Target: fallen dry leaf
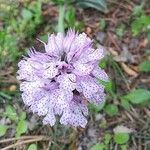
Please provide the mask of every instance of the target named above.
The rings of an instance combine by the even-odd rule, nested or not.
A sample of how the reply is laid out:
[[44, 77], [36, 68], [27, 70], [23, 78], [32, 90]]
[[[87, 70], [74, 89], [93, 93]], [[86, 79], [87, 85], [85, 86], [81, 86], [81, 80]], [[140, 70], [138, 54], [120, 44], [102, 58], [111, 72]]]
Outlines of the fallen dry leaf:
[[149, 42], [147, 38], [145, 38], [145, 39], [141, 41], [140, 46], [144, 48], [148, 45]]
[[134, 65], [131, 66], [131, 67], [134, 71], [139, 72], [139, 67]]
[[114, 57], [114, 60], [118, 62], [127, 62], [134, 63], [135, 62], [135, 58], [134, 57], [130, 52], [128, 49], [126, 49], [122, 50], [122, 52], [120, 54], [120, 55]]
[[121, 125], [119, 126], [118, 126], [113, 129], [114, 133], [132, 133], [133, 131], [133, 130]]
[[126, 64], [122, 62], [120, 63], [122, 67], [122, 68], [128, 75], [136, 77], [137, 75], [138, 77], [138, 73], [126, 65]]
[[85, 33], [86, 31], [87, 35], [90, 35], [92, 33], [92, 29], [90, 27], [86, 27]]
[[118, 52], [113, 49], [114, 48], [108, 47], [107, 50], [114, 56], [118, 56], [119, 55]]
[[9, 91], [12, 91], [10, 92], [15, 91], [16, 91], [17, 88], [16, 85], [12, 85], [9, 87]]

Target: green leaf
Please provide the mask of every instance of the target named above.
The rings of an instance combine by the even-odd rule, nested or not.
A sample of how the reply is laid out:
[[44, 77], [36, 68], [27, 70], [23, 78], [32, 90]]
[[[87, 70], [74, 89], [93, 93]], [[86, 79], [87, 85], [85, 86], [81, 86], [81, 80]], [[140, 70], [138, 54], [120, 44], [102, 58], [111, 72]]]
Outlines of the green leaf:
[[2, 91], [0, 91], [0, 96], [5, 98], [9, 100], [12, 99], [11, 96], [10, 96]]
[[144, 13], [143, 8], [143, 6], [141, 5], [137, 5], [139, 6], [135, 6], [133, 9], [133, 15], [138, 16]]
[[106, 21], [103, 19], [101, 19], [100, 22], [100, 29], [103, 30], [105, 29], [106, 25]]
[[105, 108], [105, 112], [110, 116], [113, 116], [118, 114], [118, 107], [116, 105], [112, 104], [108, 104]]
[[107, 64], [107, 59], [104, 58], [100, 61], [99, 66], [101, 69], [105, 69]]
[[150, 91], [149, 91], [145, 89], [137, 89], [133, 91], [132, 91], [128, 94], [122, 97], [123, 99], [127, 99], [128, 100], [134, 104], [140, 104], [150, 100]]
[[65, 3], [65, 1], [70, 1], [68, 0], [51, 0], [57, 5], [64, 5]]
[[122, 37], [124, 34], [125, 30], [125, 26], [126, 25], [122, 24], [116, 28], [116, 34], [120, 37]]
[[19, 120], [25, 120], [26, 118], [26, 112], [21, 112], [20, 117], [19, 115]]
[[42, 42], [47, 42], [48, 40], [48, 35], [42, 35], [40, 38], [40, 40], [44, 41]]
[[106, 91], [110, 93], [114, 93], [114, 84], [111, 79], [110, 81], [109, 79], [109, 82], [101, 81], [99, 82], [103, 85], [104, 85]]
[[102, 103], [98, 105], [90, 104], [89, 103], [89, 108], [92, 112], [96, 112], [97, 113], [104, 108], [105, 104], [105, 102]]
[[147, 38], [150, 43], [150, 30], [147, 34]]
[[127, 150], [127, 145], [121, 145], [120, 149], [121, 147], [121, 150]]
[[68, 27], [74, 27], [75, 25], [75, 11], [74, 7], [69, 7], [66, 12], [65, 17], [66, 20], [68, 24]]
[[0, 137], [5, 135], [6, 131], [7, 131], [8, 127], [4, 125], [0, 125]]
[[18, 123], [16, 131], [16, 135], [17, 137], [26, 132], [27, 130], [27, 121], [25, 120], [20, 120]]
[[107, 133], [106, 135], [105, 133], [104, 142], [105, 144], [109, 144], [111, 139], [111, 135]]
[[105, 150], [106, 147], [104, 143], [99, 143], [95, 144], [94, 146], [92, 146], [90, 150]]
[[150, 61], [145, 61], [143, 62], [139, 65], [139, 67], [140, 71], [145, 72], [150, 72]]
[[18, 118], [15, 108], [10, 105], [8, 105], [7, 107], [6, 105], [6, 110], [4, 114], [10, 119], [14, 121], [17, 121], [18, 119]]
[[35, 144], [31, 144], [28, 148], [27, 150], [37, 150], [37, 145]]
[[85, 26], [85, 25], [84, 21], [79, 21], [81, 22], [77, 21], [75, 23], [75, 29], [79, 31], [81, 31]]
[[128, 100], [124, 99], [121, 99], [121, 106], [125, 109], [129, 111], [130, 109], [130, 102], [129, 104]]
[[77, 6], [84, 8], [88, 8], [89, 7], [94, 8], [100, 11], [105, 12], [107, 11], [107, 7], [106, 2], [105, 0], [93, 0], [95, 1], [91, 0], [76, 0], [77, 2]]
[[23, 18], [23, 19], [28, 20], [30, 20], [31, 19], [33, 15], [31, 11], [25, 8], [24, 7], [21, 13], [21, 14]]
[[114, 136], [114, 141], [118, 144], [124, 144], [128, 142], [129, 138], [129, 134], [127, 133], [116, 133]]
[[135, 18], [137, 19], [133, 21], [131, 25], [133, 34], [135, 37], [137, 35], [143, 30], [147, 32], [149, 29], [150, 21], [150, 17], [145, 15], [143, 15], [141, 16], [137, 18]]

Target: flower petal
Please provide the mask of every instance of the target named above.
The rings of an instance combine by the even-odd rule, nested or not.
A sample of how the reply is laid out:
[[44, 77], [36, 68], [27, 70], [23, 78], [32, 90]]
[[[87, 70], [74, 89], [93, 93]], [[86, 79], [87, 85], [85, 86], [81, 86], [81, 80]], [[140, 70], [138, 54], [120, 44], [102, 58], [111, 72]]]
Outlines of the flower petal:
[[98, 92], [99, 88], [100, 88], [98, 84], [94, 81], [90, 78], [92, 77], [86, 77], [80, 81], [80, 85], [81, 85], [83, 91], [83, 95], [89, 100], [93, 95], [94, 94], [97, 92]]
[[57, 81], [59, 84], [59, 88], [62, 89], [70, 91], [73, 91], [76, 87], [76, 76], [73, 74], [63, 74], [65, 75], [61, 75], [57, 77]]
[[82, 76], [90, 74], [94, 67], [94, 65], [90, 64], [88, 64], [84, 63], [86, 64], [80, 63], [79, 61], [73, 64], [73, 65], [75, 69], [72, 71], [77, 75]]
[[69, 125], [76, 126], [74, 127], [80, 126], [84, 128], [85, 128], [86, 124], [87, 124], [87, 120], [81, 113], [77, 113], [77, 114], [70, 111], [65, 111], [62, 116], [60, 120], [60, 123], [65, 125]]
[[48, 113], [44, 119], [43, 120], [43, 124], [45, 125], [50, 124], [52, 126], [55, 124], [56, 120], [53, 110], [54, 109], [50, 109], [49, 107]]
[[101, 69], [98, 67], [97, 67], [93, 69], [92, 73], [94, 76], [95, 77], [101, 80], [108, 81], [109, 80], [108, 76], [105, 71]]
[[55, 77], [58, 73], [58, 69], [56, 68], [56, 64], [52, 62], [48, 64], [50, 65], [45, 69], [43, 71], [42, 77], [45, 78], [49, 78], [50, 79]]
[[83, 34], [76, 35], [76, 38], [75, 36], [74, 40], [71, 45], [69, 53], [67, 54], [67, 58], [68, 62], [72, 61], [73, 58], [77, 60], [78, 60], [79, 56], [83, 53], [84, 53], [84, 51], [85, 49], [90, 47], [92, 43], [92, 40], [90, 38], [89, 39], [85, 33], [81, 33]]
[[24, 60], [21, 60], [18, 64], [19, 70], [17, 72], [18, 76], [17, 77], [18, 80], [28, 80], [29, 81], [38, 80], [39, 77], [37, 76], [35, 72], [37, 71], [31, 66], [31, 65], [28, 61]]
[[62, 33], [59, 33], [56, 35], [53, 34], [48, 37], [48, 44], [45, 44], [45, 48], [46, 52], [52, 56], [56, 56], [56, 57], [60, 56], [61, 53], [63, 49], [63, 45], [62, 47], [63, 43], [63, 39], [64, 37]]

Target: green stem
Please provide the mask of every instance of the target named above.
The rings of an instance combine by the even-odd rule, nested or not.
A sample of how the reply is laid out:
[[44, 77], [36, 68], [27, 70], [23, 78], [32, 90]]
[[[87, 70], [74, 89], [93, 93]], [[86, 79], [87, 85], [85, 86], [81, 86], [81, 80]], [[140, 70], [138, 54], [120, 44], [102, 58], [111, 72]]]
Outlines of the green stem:
[[59, 12], [58, 25], [58, 30], [57, 28], [58, 32], [60, 32], [64, 33], [64, 20], [65, 10], [65, 6], [64, 5], [60, 5], [59, 8]]

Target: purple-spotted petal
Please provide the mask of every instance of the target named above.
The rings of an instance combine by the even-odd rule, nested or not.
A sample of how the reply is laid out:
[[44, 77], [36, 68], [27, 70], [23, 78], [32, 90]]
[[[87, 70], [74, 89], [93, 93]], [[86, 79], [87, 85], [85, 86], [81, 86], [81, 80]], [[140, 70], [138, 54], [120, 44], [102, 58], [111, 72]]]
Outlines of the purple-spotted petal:
[[97, 67], [93, 69], [92, 74], [93, 76], [101, 80], [108, 81], [109, 80], [108, 76], [105, 71], [101, 69], [98, 67]]
[[77, 62], [73, 64], [74, 68], [75, 68], [73, 72], [77, 75], [82, 76], [90, 74], [94, 67], [94, 65], [90, 64], [86, 64], [85, 62], [85, 64], [78, 62]]
[[43, 120], [43, 124], [47, 125], [48, 124], [52, 126], [55, 124], [56, 120], [55, 115], [53, 111], [53, 109], [49, 108], [48, 113], [44, 119]]
[[83, 79], [80, 81], [80, 85], [81, 85], [83, 91], [83, 95], [88, 99], [92, 99], [91, 98], [93, 95], [94, 94], [99, 90], [99, 85], [94, 81], [90, 79], [92, 78], [88, 79], [90, 78], [85, 79], [87, 78]]
[[61, 75], [57, 77], [57, 81], [59, 84], [59, 88], [62, 89], [70, 91], [73, 91], [76, 87], [76, 76], [73, 74], [63, 74], [65, 75]]

